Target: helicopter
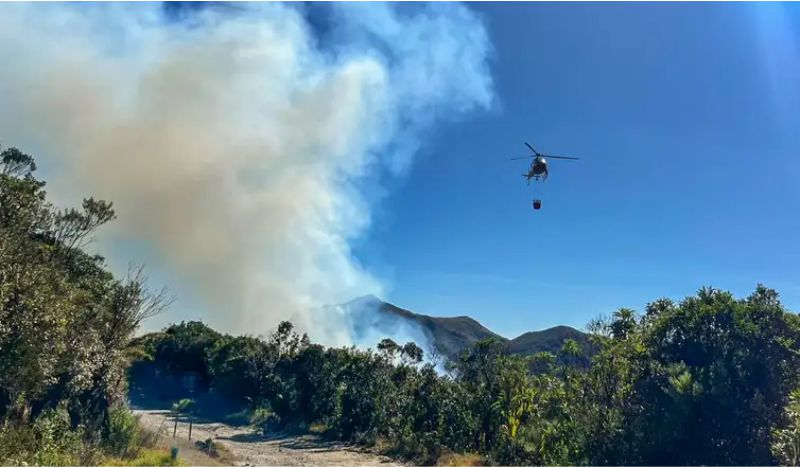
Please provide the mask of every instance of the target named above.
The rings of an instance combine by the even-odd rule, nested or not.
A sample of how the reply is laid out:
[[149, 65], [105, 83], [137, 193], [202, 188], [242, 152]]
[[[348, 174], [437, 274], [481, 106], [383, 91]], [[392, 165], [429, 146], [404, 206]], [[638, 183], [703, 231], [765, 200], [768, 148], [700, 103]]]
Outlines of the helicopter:
[[[536, 151], [528, 142], [523, 143], [533, 152], [533, 155], [523, 157], [513, 158], [510, 160], [518, 160], [522, 159], [533, 158], [528, 173], [522, 175], [527, 181], [529, 186], [532, 179], [545, 181], [549, 174], [545, 157], [555, 159], [578, 160], [576, 157], [557, 156], [542, 154]], [[540, 199], [533, 199], [533, 210], [540, 210], [542, 203]]]
[[537, 152], [528, 142], [523, 143], [533, 152], [533, 155], [522, 157], [513, 158], [510, 160], [518, 160], [522, 159], [533, 158], [528, 173], [523, 175], [529, 184], [532, 179], [545, 181], [548, 176], [547, 162], [545, 158], [573, 160], [579, 160], [578, 158], [574, 157], [548, 155]]

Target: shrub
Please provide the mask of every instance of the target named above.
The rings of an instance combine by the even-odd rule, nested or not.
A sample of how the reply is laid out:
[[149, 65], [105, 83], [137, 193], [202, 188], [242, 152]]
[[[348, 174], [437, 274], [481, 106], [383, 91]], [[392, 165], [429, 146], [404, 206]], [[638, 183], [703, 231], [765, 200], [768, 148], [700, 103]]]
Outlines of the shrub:
[[204, 441], [196, 441], [195, 446], [212, 458], [216, 459], [221, 462], [233, 465], [235, 459], [233, 455], [223, 444], [216, 442], [211, 438], [208, 438]]
[[6, 464], [19, 465], [24, 463], [39, 465], [75, 465], [83, 462], [90, 453], [83, 445], [81, 441], [82, 430], [70, 430], [68, 417], [62, 411], [52, 410], [47, 410], [40, 415], [33, 424], [21, 426], [15, 426], [7, 425], [0, 429], [0, 459]]
[[267, 407], [261, 407], [255, 408], [250, 418], [250, 424], [261, 432], [265, 434], [269, 432], [275, 431], [281, 428], [281, 418]]
[[118, 407], [110, 410], [108, 421], [104, 449], [107, 454], [117, 457], [126, 458], [134, 458], [146, 442], [148, 437], [146, 433], [139, 427], [138, 420], [127, 407]]

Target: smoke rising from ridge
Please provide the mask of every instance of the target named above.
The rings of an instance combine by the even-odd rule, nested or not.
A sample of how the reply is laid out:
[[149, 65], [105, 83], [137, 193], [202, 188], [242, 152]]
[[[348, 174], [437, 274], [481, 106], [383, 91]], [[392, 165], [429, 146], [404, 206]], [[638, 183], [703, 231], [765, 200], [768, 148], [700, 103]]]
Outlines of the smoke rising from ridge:
[[382, 177], [400, 174], [409, 166], [423, 136], [437, 123], [492, 104], [492, 85], [486, 61], [490, 46], [483, 25], [471, 11], [460, 5], [432, 5], [400, 11], [390, 4], [331, 4], [323, 12], [333, 25], [322, 37], [299, 7], [276, 4], [240, 4], [198, 9], [170, 18], [159, 5], [139, 3], [122, 5], [0, 4], [0, 56], [13, 58], [0, 67], [0, 139], [31, 153], [58, 172], [48, 179], [58, 202], [70, 203], [89, 195], [113, 201], [119, 217], [104, 233], [110, 239], [135, 241], [152, 251], [162, 269], [179, 278], [178, 298], [193, 297], [206, 308], [206, 322], [226, 332], [262, 333], [290, 315], [315, 338], [333, 345], [350, 343], [350, 331], [339, 326], [313, 326], [310, 309], [368, 293], [380, 293], [383, 286], [354, 260], [349, 244], [367, 231]]

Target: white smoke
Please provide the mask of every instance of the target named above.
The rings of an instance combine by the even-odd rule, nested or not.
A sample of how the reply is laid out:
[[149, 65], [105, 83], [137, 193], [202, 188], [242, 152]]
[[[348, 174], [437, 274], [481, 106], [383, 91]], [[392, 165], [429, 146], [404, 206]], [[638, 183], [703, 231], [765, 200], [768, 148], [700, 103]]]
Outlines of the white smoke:
[[346, 303], [312, 310], [312, 315], [338, 329], [348, 329], [347, 341], [341, 342], [330, 342], [332, 346], [351, 345], [362, 348], [369, 348], [374, 347], [383, 339], [388, 337], [401, 346], [410, 342], [417, 344], [423, 351], [423, 361], [434, 365], [435, 369], [441, 374], [445, 374], [446, 357], [437, 350], [435, 341], [431, 332], [413, 321], [410, 317], [386, 310], [392, 306], [373, 296], [363, 296]]
[[487, 66], [488, 40], [481, 21], [468, 9], [458, 4], [416, 6], [399, 11], [393, 4], [331, 4], [321, 13], [333, 25], [322, 34], [309, 23], [307, 11], [279, 4], [237, 4], [195, 9], [176, 19], [155, 4], [0, 4], [0, 119], [0, 141], [37, 155], [41, 165], [58, 168], [49, 181], [59, 202], [70, 202], [87, 195], [113, 201], [119, 217], [107, 231], [110, 238], [135, 240], [154, 253], [160, 268], [176, 279], [178, 299], [202, 302], [207, 323], [227, 332], [262, 333], [289, 316], [299, 317], [298, 325], [323, 342], [346, 343], [352, 331], [336, 325], [316, 325], [306, 310], [368, 293], [381, 293], [381, 283], [362, 268], [351, 254], [350, 243], [366, 232], [380, 181], [407, 168], [424, 135], [438, 121], [492, 104], [492, 88]]

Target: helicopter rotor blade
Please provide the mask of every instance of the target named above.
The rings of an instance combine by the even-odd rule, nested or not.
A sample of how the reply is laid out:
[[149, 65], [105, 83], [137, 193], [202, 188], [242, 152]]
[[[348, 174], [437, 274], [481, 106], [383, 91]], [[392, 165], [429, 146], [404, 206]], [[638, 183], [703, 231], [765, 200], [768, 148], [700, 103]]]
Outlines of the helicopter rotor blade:
[[537, 156], [523, 156], [525, 157], [520, 157], [512, 158], [509, 160], [518, 160], [525, 159], [534, 158]]
[[579, 158], [575, 157], [560, 156], [556, 156], [552, 155], [542, 154], [543, 157], [557, 159], [575, 160], [579, 160]]
[[525, 142], [524, 144], [535, 154], [538, 156], [539, 154], [529, 143]]

